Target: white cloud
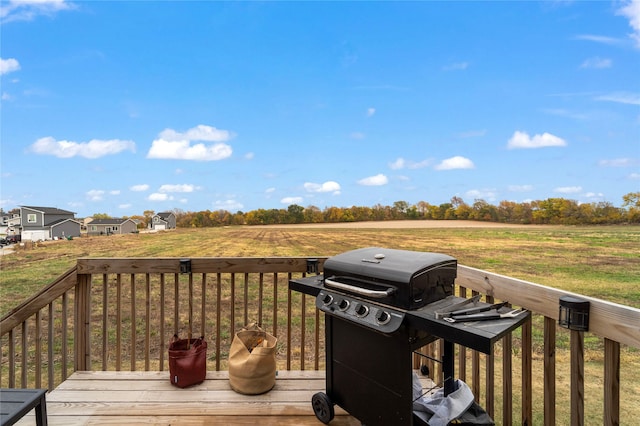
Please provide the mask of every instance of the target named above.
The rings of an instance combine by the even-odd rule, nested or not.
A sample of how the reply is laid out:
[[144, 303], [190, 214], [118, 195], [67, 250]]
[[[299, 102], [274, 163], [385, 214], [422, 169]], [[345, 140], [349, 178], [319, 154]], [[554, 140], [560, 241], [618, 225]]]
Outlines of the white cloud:
[[640, 180], [640, 173], [631, 173], [628, 177], [628, 179], [635, 180]]
[[431, 161], [425, 160], [418, 162], [414, 162], [400, 157], [393, 162], [394, 163], [389, 163], [389, 167], [393, 170], [398, 170], [406, 168], [409, 169], [418, 169], [426, 167], [430, 165]]
[[528, 192], [533, 190], [533, 186], [531, 185], [509, 185], [507, 189], [511, 192]]
[[530, 137], [526, 132], [516, 131], [509, 140], [507, 145], [508, 149], [531, 148], [537, 148], [559, 146], [566, 146], [567, 144], [565, 140], [556, 136], [546, 132], [541, 135], [539, 134]]
[[584, 61], [580, 66], [580, 68], [591, 68], [596, 69], [611, 68], [612, 64], [612, 60], [604, 58], [596, 57], [592, 57], [594, 58], [589, 58]]
[[166, 193], [152, 193], [146, 198], [150, 201], [163, 201], [172, 200], [173, 198]]
[[173, 192], [188, 193], [192, 192], [197, 188], [193, 185], [189, 184], [165, 184], [160, 187], [159, 190], [160, 193], [171, 193]]
[[64, 0], [11, 0], [4, 2], [0, 8], [0, 22], [5, 23], [16, 21], [30, 21], [40, 15], [51, 16], [60, 11], [75, 9], [76, 5]]
[[252, 160], [255, 156], [256, 155], [252, 152], [249, 152], [245, 154], [244, 158], [247, 160]]
[[1, 96], [1, 100], [6, 101], [10, 101], [14, 99], [14, 97], [8, 93], [4, 92], [3, 92]]
[[147, 184], [137, 184], [139, 185], [134, 185], [129, 188], [132, 191], [137, 192], [141, 192], [146, 191], [149, 189], [149, 185]]
[[607, 44], [612, 45], [621, 43], [621, 40], [616, 38], [606, 36], [594, 35], [585, 34], [583, 35], [579, 35], [574, 38], [580, 40], [592, 41], [598, 43]]
[[[177, 132], [172, 129], [166, 129], [161, 132], [158, 139], [154, 140], [146, 158], [163, 159], [174, 159], [204, 161], [215, 161], [227, 158], [232, 155], [232, 148], [224, 142], [230, 139], [234, 136], [231, 132], [204, 125], [199, 125], [190, 129], [183, 133]], [[191, 141], [215, 142], [212, 144], [198, 143], [191, 146]]]
[[102, 201], [104, 198], [105, 191], [103, 190], [99, 190], [93, 189], [86, 192], [86, 194], [87, 198], [91, 201]]
[[444, 160], [434, 167], [437, 170], [442, 170], [465, 169], [471, 169], [475, 168], [474, 163], [470, 159], [460, 156], [455, 156]]
[[497, 196], [495, 189], [473, 189], [475, 190], [470, 190], [465, 193], [465, 196], [470, 198], [477, 199], [482, 199], [486, 201], [494, 201]]
[[12, 58], [4, 59], [0, 58], [0, 75], [8, 74], [8, 73], [17, 71], [21, 68], [19, 63], [16, 59]]
[[351, 139], [360, 140], [365, 138], [365, 134], [361, 132], [352, 132], [350, 135], [350, 137]]
[[405, 165], [405, 161], [403, 158], [399, 157], [393, 163], [389, 163], [389, 167], [393, 170], [398, 170], [403, 169]]
[[231, 132], [224, 130], [217, 129], [217, 128], [205, 125], [198, 125], [195, 127], [190, 129], [183, 133], [177, 132], [172, 129], [164, 129], [159, 135], [160, 139], [168, 141], [177, 142], [185, 140], [196, 140], [214, 142], [224, 142], [229, 140], [234, 136]]
[[131, 141], [115, 139], [111, 140], [99, 140], [95, 139], [88, 142], [77, 142], [64, 140], [58, 141], [52, 137], [45, 137], [39, 139], [29, 147], [30, 151], [36, 154], [45, 155], [52, 155], [61, 158], [69, 158], [77, 156], [94, 159], [109, 155], [114, 155], [126, 150], [135, 152], [135, 143]]
[[132, 207], [132, 204], [121, 204], [117, 206], [119, 207], [117, 208], [122, 209], [128, 209]]
[[598, 162], [599, 166], [606, 167], [630, 167], [634, 166], [638, 164], [638, 160], [633, 159], [629, 158], [616, 158], [618, 159], [605, 160], [601, 160]]
[[612, 93], [596, 97], [596, 100], [601, 101], [607, 101], [626, 104], [635, 105], [640, 105], [640, 94], [635, 93], [621, 92]]
[[583, 195], [588, 198], [595, 199], [593, 198], [601, 199], [604, 197], [604, 193], [600, 193], [588, 192]]
[[110, 193], [108, 194], [113, 195], [118, 195], [122, 192], [119, 190], [112, 190], [108, 192]]
[[271, 187], [267, 189], [266, 188], [265, 193], [269, 194], [275, 192], [276, 188], [272, 187]]
[[283, 204], [291, 205], [292, 204], [302, 204], [304, 200], [303, 197], [285, 197], [280, 200], [280, 202]]
[[361, 185], [368, 186], [379, 186], [386, 185], [388, 182], [388, 178], [383, 174], [379, 174], [377, 175], [368, 177], [358, 180], [357, 183]]
[[558, 187], [554, 189], [554, 193], [555, 192], [566, 194], [569, 194], [578, 193], [582, 191], [582, 187], [580, 186], [568, 186], [566, 187]]
[[625, 2], [624, 6], [617, 10], [616, 14], [624, 16], [629, 19], [629, 25], [632, 29], [633, 33], [629, 35], [635, 42], [636, 47], [640, 48], [640, 0], [633, 0]]
[[372, 107], [368, 108], [366, 113], [367, 117], [371, 117], [376, 113], [376, 109]]
[[333, 181], [328, 181], [321, 184], [308, 182], [304, 183], [304, 187], [306, 191], [311, 192], [325, 193], [330, 192], [336, 195], [340, 194], [341, 187], [337, 182]]
[[239, 202], [235, 200], [231, 199], [227, 200], [219, 200], [214, 203], [214, 206], [216, 210], [237, 211], [243, 209], [244, 205]]

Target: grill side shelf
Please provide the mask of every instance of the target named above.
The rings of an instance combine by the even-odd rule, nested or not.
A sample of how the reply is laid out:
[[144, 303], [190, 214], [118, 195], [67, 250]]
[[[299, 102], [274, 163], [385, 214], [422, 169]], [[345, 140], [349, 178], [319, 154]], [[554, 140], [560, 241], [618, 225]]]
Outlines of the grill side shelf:
[[295, 291], [296, 291], [316, 297], [319, 293], [322, 288], [322, 275], [308, 277], [289, 280], [289, 289]]
[[[413, 328], [422, 330], [446, 340], [486, 354], [492, 354], [493, 344], [510, 332], [521, 326], [530, 316], [530, 312], [526, 312], [515, 318], [505, 318], [488, 321], [448, 322], [443, 319], [436, 319], [435, 313], [444, 309], [453, 304], [463, 302], [465, 298], [450, 296], [440, 301], [435, 302], [418, 309], [406, 312], [406, 318], [409, 324]], [[482, 306], [486, 303], [479, 302], [477, 306]]]

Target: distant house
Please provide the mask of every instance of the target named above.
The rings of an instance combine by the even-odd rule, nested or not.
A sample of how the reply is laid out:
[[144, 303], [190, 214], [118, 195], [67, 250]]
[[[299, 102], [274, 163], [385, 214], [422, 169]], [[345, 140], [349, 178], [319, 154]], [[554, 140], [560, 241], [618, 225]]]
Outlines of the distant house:
[[127, 234], [137, 231], [137, 225], [132, 219], [114, 218], [110, 218], [106, 219], [94, 219], [87, 223], [87, 235], [93, 235]]
[[149, 226], [152, 230], [157, 230], [176, 229], [176, 219], [175, 215], [171, 212], [162, 212], [154, 215]]
[[80, 237], [81, 223], [75, 220], [75, 213], [57, 208], [47, 207], [20, 206], [20, 221], [19, 225], [21, 237], [23, 241], [28, 240], [34, 241], [45, 240], [49, 240], [57, 238]]

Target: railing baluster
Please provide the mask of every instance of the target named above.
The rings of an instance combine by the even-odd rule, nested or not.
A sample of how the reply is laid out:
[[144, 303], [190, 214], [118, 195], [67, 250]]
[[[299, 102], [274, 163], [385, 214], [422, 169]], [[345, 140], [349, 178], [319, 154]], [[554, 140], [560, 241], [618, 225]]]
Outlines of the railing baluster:
[[262, 327], [263, 317], [263, 308], [264, 286], [264, 275], [261, 271], [261, 273], [259, 273], [258, 294], [258, 322]]
[[[145, 349], [145, 371], [150, 371], [150, 335], [151, 327], [150, 329], [151, 315], [150, 303], [151, 297], [151, 280], [150, 275], [148, 272], [145, 276]], [[165, 352], [164, 351], [161, 346], [161, 352]]]
[[303, 292], [301, 295], [302, 298], [301, 303], [302, 304], [301, 309], [301, 351], [300, 358], [301, 356], [301, 362], [300, 369], [305, 371], [305, 356], [306, 334], [306, 296]]
[[545, 316], [544, 321], [544, 425], [556, 425], [556, 411], [555, 407], [556, 403], [556, 320]]
[[159, 280], [160, 304], [160, 315], [159, 319], [160, 339], [159, 369], [159, 371], [164, 371], [165, 340], [165, 306], [166, 302], [165, 295], [165, 274], [160, 274]]
[[15, 374], [16, 370], [15, 361], [15, 342], [14, 329], [12, 328], [8, 333], [8, 345], [9, 367], [9, 388], [16, 388], [16, 379]]
[[136, 278], [135, 274], [130, 274], [130, 317], [130, 371], [136, 371], [136, 330], [137, 326], [136, 315]]
[[522, 426], [528, 426], [532, 425], [533, 411], [532, 400], [531, 396], [532, 390], [532, 321], [530, 316], [529, 318], [522, 326], [522, 401]]
[[235, 273], [231, 273], [230, 280], [230, 338], [233, 339], [235, 332]]
[[249, 323], [248, 313], [249, 295], [248, 297], [249, 281], [249, 274], [245, 272], [244, 277], [244, 323], [245, 325]]
[[[467, 381], [466, 373], [467, 367], [467, 351], [465, 347], [461, 345], [456, 345], [458, 350], [458, 376], [461, 380], [465, 382]], [[459, 289], [459, 297], [466, 298], [467, 296], [467, 288], [460, 286]]]
[[206, 336], [205, 331], [206, 333], [206, 312], [207, 300], [206, 293], [207, 274], [202, 272], [201, 289], [201, 312], [200, 316], [201, 320], [200, 336]]
[[291, 327], [292, 311], [292, 301], [291, 297], [293, 292], [288, 288], [287, 297], [287, 332], [286, 365], [286, 369], [289, 370], [291, 369], [291, 361], [292, 347], [291, 349], [292, 344], [291, 331], [292, 325]]
[[42, 376], [41, 372], [42, 366], [42, 348], [41, 321], [42, 323], [41, 314], [41, 310], [38, 310], [35, 315], [35, 335], [36, 339], [35, 362], [35, 388], [42, 388]]
[[68, 322], [68, 292], [64, 292], [62, 296], [62, 314], [61, 323], [62, 355], [61, 382], [66, 380], [67, 376], [68, 352], [67, 336]]
[[512, 394], [513, 387], [512, 368], [512, 333], [509, 333], [502, 338], [503, 348], [503, 387], [502, 391], [503, 395], [503, 426], [511, 426], [513, 421], [512, 411], [513, 413]]
[[122, 353], [121, 339], [122, 327], [122, 315], [121, 311], [122, 299], [122, 278], [118, 272], [116, 280], [116, 371], [121, 371]]
[[28, 339], [28, 330], [27, 321], [23, 321], [21, 329], [21, 362], [22, 366], [21, 375], [21, 387], [26, 389], [27, 385], [28, 359], [28, 345], [27, 347]]
[[221, 344], [221, 292], [222, 288], [221, 281], [221, 273], [217, 273], [216, 276], [216, 334], [215, 339], [216, 343], [215, 347], [216, 359], [216, 371], [220, 371]]
[[571, 426], [582, 426], [584, 423], [584, 332], [570, 329], [571, 364], [570, 368], [571, 372]]
[[174, 277], [174, 334], [179, 334], [179, 321], [180, 323], [179, 314], [179, 274], [175, 272]]
[[47, 359], [48, 381], [48, 390], [51, 391], [55, 388], [54, 377], [54, 313], [54, 309], [53, 302], [48, 304], [48, 350]]
[[102, 274], [102, 370], [107, 371], [108, 347], [108, 282], [108, 278], [107, 274]]
[[187, 333], [188, 339], [192, 339], [193, 325], [193, 274], [189, 272], [188, 281], [188, 335]]
[[315, 349], [314, 360], [315, 358], [314, 367], [315, 370], [319, 370], [320, 366], [319, 364], [320, 360], [320, 333], [321, 335], [320, 327], [320, 323], [321, 319], [320, 310], [314, 307], [315, 313], [315, 331], [314, 329], [315, 337]]
[[618, 342], [604, 338], [605, 347], [604, 358], [604, 387], [603, 391], [604, 401], [604, 413], [603, 424], [607, 426], [620, 425], [620, 345]]
[[[485, 356], [485, 393], [486, 391], [485, 400], [484, 410], [493, 418], [495, 410], [495, 356], [493, 352]], [[495, 303], [494, 296], [486, 295], [486, 302], [491, 304]]]
[[278, 285], [278, 274], [274, 272], [273, 277], [273, 329], [272, 334], [277, 337], [278, 335], [278, 293], [277, 289]]

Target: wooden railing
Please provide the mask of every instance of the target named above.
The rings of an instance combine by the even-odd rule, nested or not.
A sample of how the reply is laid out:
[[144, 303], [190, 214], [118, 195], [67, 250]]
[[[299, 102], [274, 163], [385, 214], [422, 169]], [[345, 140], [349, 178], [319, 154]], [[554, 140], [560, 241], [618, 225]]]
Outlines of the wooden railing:
[[[0, 387], [43, 387], [53, 389], [75, 370], [167, 370], [166, 349], [171, 336], [203, 335], [209, 343], [208, 369], [226, 370], [228, 351], [234, 331], [249, 323], [256, 322], [278, 337], [278, 369], [324, 369], [324, 323], [313, 298], [287, 290], [290, 278], [307, 275], [307, 258], [277, 258], [192, 258], [187, 261], [177, 258], [130, 258], [123, 259], [85, 258], [39, 293], [11, 311], [0, 322], [2, 361], [0, 372]], [[458, 269], [457, 294], [467, 297], [479, 293], [488, 301], [506, 301], [534, 312], [533, 319], [519, 330], [503, 338], [491, 356], [457, 347], [456, 376], [469, 384], [480, 404], [502, 424], [556, 424], [557, 381], [556, 376], [556, 353], [557, 331], [558, 301], [566, 292], [460, 265]], [[591, 302], [590, 332], [604, 339], [604, 363], [602, 396], [604, 424], [618, 424], [620, 420], [620, 344], [640, 349], [640, 310], [584, 297]], [[567, 331], [570, 335], [570, 367], [571, 383], [570, 408], [571, 424], [584, 424], [584, 332]], [[437, 342], [421, 350], [436, 360], [442, 357], [442, 346]], [[428, 361], [431, 373], [436, 382], [442, 383], [442, 372], [437, 362]], [[542, 365], [538, 368], [538, 350], [534, 348], [534, 332], [542, 335]], [[545, 375], [542, 392], [533, 389], [533, 376]], [[425, 362], [423, 357], [415, 357], [416, 364]], [[318, 258], [320, 270], [326, 258]], [[534, 412], [535, 404], [543, 408]]]

